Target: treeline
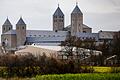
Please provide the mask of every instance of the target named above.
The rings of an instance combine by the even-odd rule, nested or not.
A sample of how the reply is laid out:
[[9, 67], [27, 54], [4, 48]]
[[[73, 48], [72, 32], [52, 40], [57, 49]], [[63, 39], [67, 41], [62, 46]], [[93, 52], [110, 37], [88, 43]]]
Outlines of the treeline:
[[93, 69], [89, 67], [90, 68], [86, 68], [82, 69], [80, 66], [80, 64], [76, 63], [77, 62], [71, 60], [65, 61], [58, 60], [53, 58], [49, 58], [44, 55], [43, 56], [39, 56], [39, 58], [37, 58], [34, 56], [30, 54], [28, 55], [18, 55], [11, 54], [7, 55], [1, 55], [0, 58], [0, 77], [16, 77], [14, 76], [23, 77], [31, 77], [41, 74], [58, 74], [73, 73], [88, 73], [93, 72]]
[[[119, 66], [120, 64], [120, 41], [119, 43], [120, 39], [120, 31], [115, 33], [114, 34], [113, 39], [105, 39], [101, 40], [101, 42], [100, 43], [96, 42], [97, 41], [93, 38], [94, 39], [90, 38], [82, 39], [78, 37], [70, 35], [72, 34], [70, 32], [66, 40], [61, 43], [61, 46], [67, 47], [69, 48], [65, 48], [66, 50], [66, 52], [64, 53], [66, 53], [70, 56], [71, 56], [75, 53], [73, 53], [73, 48], [76, 47], [77, 49], [76, 48], [76, 53], [78, 53], [79, 49], [79, 48], [83, 48], [91, 50], [91, 54], [90, 52], [91, 57], [88, 59], [91, 61], [98, 64], [95, 65], [106, 66]], [[93, 50], [101, 51], [102, 53], [103, 54], [98, 57], [93, 55], [92, 49]]]

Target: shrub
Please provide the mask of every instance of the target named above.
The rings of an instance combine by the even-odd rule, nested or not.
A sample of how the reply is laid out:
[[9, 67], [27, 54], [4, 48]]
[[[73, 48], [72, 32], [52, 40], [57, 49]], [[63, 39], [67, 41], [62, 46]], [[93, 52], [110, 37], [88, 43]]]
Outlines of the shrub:
[[111, 70], [112, 68], [111, 73], [120, 73], [120, 67], [112, 67]]
[[28, 55], [23, 55], [25, 56], [19, 55], [10, 54], [8, 55], [4, 55], [0, 56], [1, 57], [0, 60], [0, 65], [5, 67], [6, 68], [2, 68], [0, 71], [0, 77], [6, 76], [8, 77], [12, 77], [16, 76], [21, 77], [30, 77], [40, 74], [58, 74], [73, 73], [84, 73], [82, 72], [86, 73], [93, 72], [93, 69], [91, 68], [84, 68], [84, 69], [79, 66], [81, 65], [77, 63], [73, 60], [69, 60], [65, 61], [58, 60], [54, 58], [50, 58], [45, 56], [46, 55], [40, 56], [39, 55], [39, 59], [36, 57], [30, 54]]

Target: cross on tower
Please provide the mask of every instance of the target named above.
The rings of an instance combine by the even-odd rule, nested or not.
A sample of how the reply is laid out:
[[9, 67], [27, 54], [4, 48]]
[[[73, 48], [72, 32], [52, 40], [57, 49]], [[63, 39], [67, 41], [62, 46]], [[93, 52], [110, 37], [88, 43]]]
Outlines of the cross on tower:
[[78, 0], [76, 0], [76, 5], [78, 5]]

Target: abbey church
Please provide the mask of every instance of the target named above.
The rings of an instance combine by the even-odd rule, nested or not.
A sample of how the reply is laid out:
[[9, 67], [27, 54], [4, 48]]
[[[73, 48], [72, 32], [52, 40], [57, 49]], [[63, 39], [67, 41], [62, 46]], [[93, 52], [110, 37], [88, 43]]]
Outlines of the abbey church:
[[17, 50], [18, 47], [26, 45], [30, 45], [35, 44], [51, 46], [51, 45], [54, 46], [60, 45], [63, 40], [64, 42], [66, 38], [70, 31], [72, 36], [76, 36], [84, 40], [85, 39], [89, 39], [87, 38], [93, 39], [97, 42], [100, 42], [104, 40], [112, 40], [113, 38], [114, 32], [108, 31], [100, 31], [97, 33], [92, 33], [92, 28], [83, 23], [83, 17], [84, 17], [82, 12], [79, 7], [77, 3], [74, 9], [71, 14], [71, 24], [66, 27], [64, 26], [65, 22], [64, 20], [65, 16], [63, 12], [62, 11], [59, 6], [53, 15], [53, 31], [39, 30], [27, 30], [27, 25], [24, 21], [22, 17], [20, 17], [20, 18], [16, 25], [16, 29], [14, 30], [12, 25], [9, 19], [7, 18], [5, 22], [2, 26], [2, 30], [1, 41], [2, 45], [6, 47], [6, 49], [13, 50]]

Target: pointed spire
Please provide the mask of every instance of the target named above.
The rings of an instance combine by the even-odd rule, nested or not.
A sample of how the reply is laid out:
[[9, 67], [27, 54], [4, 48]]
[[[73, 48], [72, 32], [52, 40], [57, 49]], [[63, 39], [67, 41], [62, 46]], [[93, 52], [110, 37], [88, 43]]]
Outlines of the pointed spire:
[[76, 1], [76, 5], [78, 5], [78, 4], [77, 0]]
[[8, 15], [7, 18], [3, 25], [12, 25], [8, 18]]
[[53, 15], [54, 16], [64, 16], [63, 12], [62, 11], [59, 6], [59, 5], [58, 3], [58, 8], [57, 9]]
[[22, 15], [17, 23], [17, 25], [25, 25], [25, 23], [22, 18]]
[[83, 14], [79, 7], [78, 6], [78, 2], [76, 2], [76, 6], [72, 12], [72, 14], [78, 13], [82, 15], [83, 15]]

